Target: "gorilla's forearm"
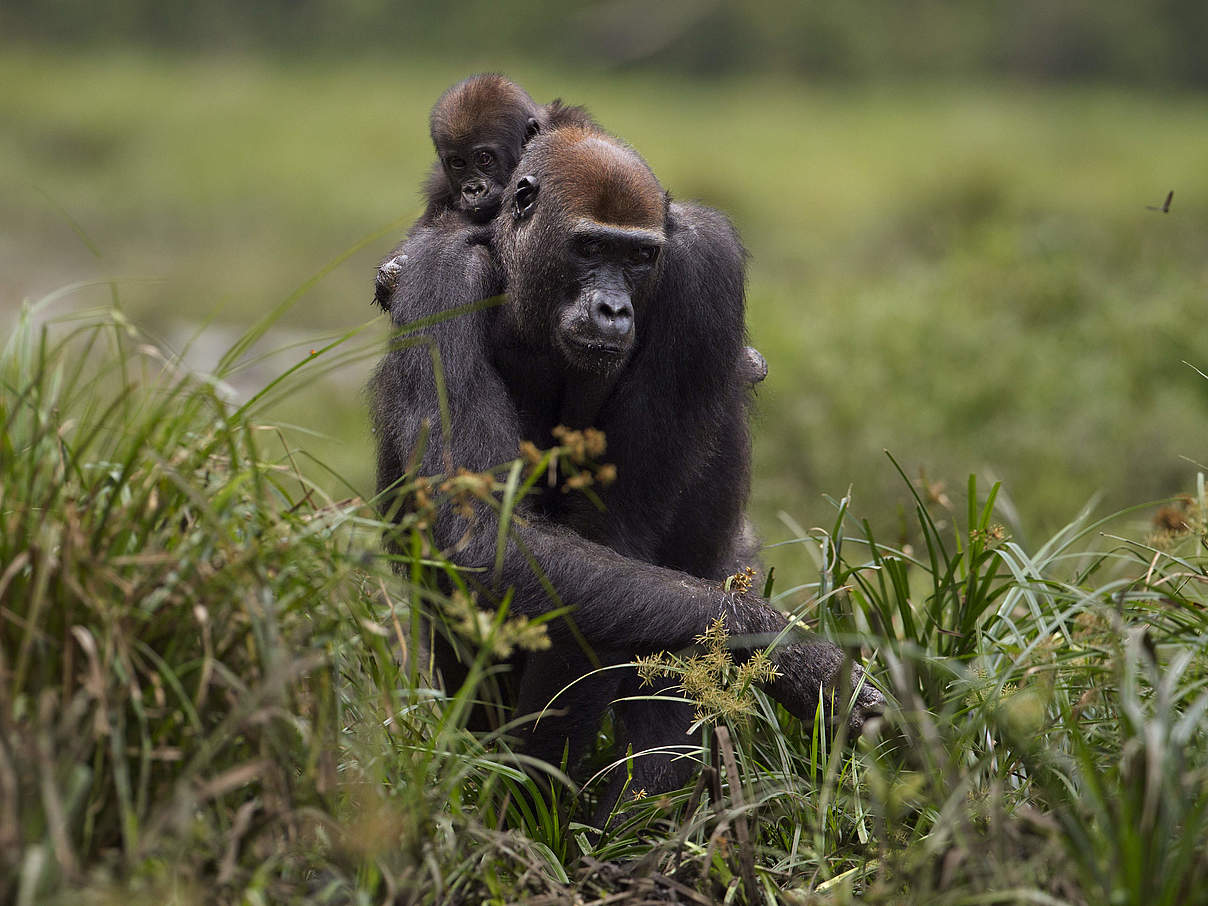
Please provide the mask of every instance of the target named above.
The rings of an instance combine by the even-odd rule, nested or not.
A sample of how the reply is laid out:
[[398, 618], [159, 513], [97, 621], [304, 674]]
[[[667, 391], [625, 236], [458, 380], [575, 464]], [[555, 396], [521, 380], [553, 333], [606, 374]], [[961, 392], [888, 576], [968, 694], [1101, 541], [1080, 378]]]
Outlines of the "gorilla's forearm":
[[[684, 573], [637, 560], [524, 512], [512, 523], [499, 574], [494, 573], [497, 550], [497, 515], [493, 509], [479, 506], [472, 528], [463, 517], [448, 513], [437, 518], [435, 529], [439, 539], [456, 563], [473, 570], [494, 597], [501, 598], [508, 589], [513, 590], [512, 610], [534, 618], [561, 606], [570, 607], [569, 620], [580, 635], [596, 650], [630, 650], [641, 653], [687, 648], [717, 618], [748, 610], [752, 604], [717, 584]], [[567, 635], [571, 629], [561, 618], [549, 626], [554, 635]], [[773, 610], [761, 621], [752, 616], [749, 621], [771, 625]]]
[[[826, 723], [833, 725], [835, 712], [845, 709], [847, 702], [831, 702], [829, 696], [842, 691], [842, 669], [848, 658], [838, 646], [814, 634], [793, 628], [773, 651], [772, 659], [780, 675], [766, 687], [767, 692], [797, 718], [809, 725], [814, 721], [822, 694]], [[762, 601], [747, 595], [744, 601], [727, 615], [727, 626], [732, 638], [740, 644], [743, 636], [751, 637], [755, 648], [769, 645], [771, 636], [783, 633], [788, 618]], [[851, 664], [849, 694], [857, 691], [848, 726], [857, 733], [866, 718], [882, 712], [884, 698], [867, 680], [859, 664]]]
[[[581, 637], [596, 650], [622, 650], [643, 654], [687, 648], [718, 618], [722, 618], [739, 652], [751, 652], [784, 635], [772, 656], [780, 675], [766, 689], [795, 716], [810, 724], [819, 706], [819, 693], [838, 692], [845, 655], [835, 644], [796, 628], [785, 634], [788, 619], [759, 596], [724, 589], [721, 584], [628, 558], [564, 529], [530, 518], [514, 526], [499, 575], [494, 577], [497, 529], [493, 511], [482, 507], [473, 530], [460, 516], [437, 520], [446, 529], [439, 534], [460, 539], [454, 560], [481, 575], [494, 576], [487, 584], [499, 598], [509, 589], [513, 591], [512, 610], [532, 618], [563, 605], [571, 608], [569, 620]], [[866, 684], [857, 698], [851, 725], [856, 731], [866, 717], [879, 711], [883, 701], [874, 688]], [[560, 640], [571, 628], [563, 618], [550, 623], [551, 635]], [[860, 666], [852, 665], [850, 693], [864, 677]], [[834, 705], [824, 702], [827, 723], [832, 722]]]

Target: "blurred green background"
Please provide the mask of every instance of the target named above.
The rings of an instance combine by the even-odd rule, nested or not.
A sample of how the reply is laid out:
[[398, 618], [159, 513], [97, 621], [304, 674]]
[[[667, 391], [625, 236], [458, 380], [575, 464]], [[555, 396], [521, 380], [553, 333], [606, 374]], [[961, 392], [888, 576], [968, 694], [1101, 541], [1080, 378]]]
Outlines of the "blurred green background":
[[[1036, 537], [1066, 522], [1098, 492], [1105, 509], [1183, 491], [1208, 455], [1208, 382], [1185, 362], [1208, 372], [1208, 6], [1202, 0], [815, 4], [701, 2], [491, 3], [274, 2], [270, 4], [5, 0], [0, 15], [0, 299], [6, 323], [19, 304], [84, 280], [51, 311], [109, 303], [115, 291], [127, 313], [201, 368], [210, 368], [241, 332], [350, 250], [279, 319], [254, 356], [231, 382], [237, 395], [260, 386], [328, 338], [357, 328], [358, 361], [312, 382], [273, 414], [299, 427], [298, 442], [360, 493], [372, 491], [372, 457], [362, 388], [387, 331], [370, 302], [375, 266], [419, 211], [418, 186], [431, 160], [427, 108], [447, 85], [475, 71], [504, 70], [542, 102], [557, 96], [588, 106], [604, 125], [637, 146], [675, 196], [716, 205], [734, 218], [750, 250], [749, 326], [771, 369], [759, 394], [753, 510], [768, 542], [831, 519], [823, 495], [854, 490], [858, 510], [893, 534], [909, 495], [881, 452], [889, 448], [911, 474], [946, 486], [955, 504], [969, 472], [1002, 479], [1025, 529]], [[1175, 190], [1170, 214], [1147, 211]]]

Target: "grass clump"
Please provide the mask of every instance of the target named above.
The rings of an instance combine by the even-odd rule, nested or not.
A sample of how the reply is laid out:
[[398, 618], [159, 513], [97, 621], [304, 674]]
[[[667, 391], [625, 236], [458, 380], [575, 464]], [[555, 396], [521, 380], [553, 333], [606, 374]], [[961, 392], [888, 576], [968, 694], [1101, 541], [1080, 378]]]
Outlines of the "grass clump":
[[0, 899], [32, 904], [64, 885], [134, 872], [150, 881], [226, 886], [248, 881], [251, 864], [294, 882], [298, 843], [320, 831], [308, 809], [323, 807], [337, 789], [338, 676], [332, 670], [332, 655], [350, 640], [345, 625], [364, 604], [364, 576], [349, 540], [355, 504], [320, 503], [289, 457], [267, 453], [283, 439], [226, 401], [218, 382], [190, 374], [168, 359], [118, 313], [38, 327], [39, 309], [26, 307], [2, 354], [0, 521]]
[[724, 619], [719, 617], [696, 640], [699, 649], [682, 658], [664, 654], [637, 659], [637, 670], [644, 686], [652, 686], [658, 677], [680, 677], [680, 683], [687, 696], [697, 703], [696, 717], [697, 721], [741, 720], [754, 709], [753, 691], [758, 684], [771, 682], [778, 673], [767, 652], [761, 650], [740, 663], [735, 664], [729, 643], [729, 636]]
[[[1208, 736], [1201, 720], [1208, 705], [1208, 681], [1205, 536], [1190, 517], [1164, 550], [1108, 532], [1109, 519], [1090, 522], [1085, 515], [1031, 554], [1005, 536], [991, 521], [995, 487], [982, 505], [970, 480], [968, 522], [960, 530], [952, 508], [917, 501], [916, 515], [926, 544], [925, 556], [881, 546], [865, 531], [858, 558], [841, 555], [830, 582], [843, 589], [847, 607], [832, 618], [837, 631], [872, 632], [901, 708], [889, 720], [893, 730], [867, 762], [871, 811], [878, 815], [881, 855], [865, 899], [890, 902], [904, 890], [926, 902], [1192, 903], [1204, 901], [1202, 879], [1208, 868]], [[1192, 513], [1208, 502], [1201, 477]]]

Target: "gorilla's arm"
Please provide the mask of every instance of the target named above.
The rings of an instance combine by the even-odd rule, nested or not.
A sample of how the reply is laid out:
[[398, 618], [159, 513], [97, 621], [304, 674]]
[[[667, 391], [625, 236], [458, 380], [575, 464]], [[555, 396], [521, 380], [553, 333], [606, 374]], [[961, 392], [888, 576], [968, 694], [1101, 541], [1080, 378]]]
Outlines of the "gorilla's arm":
[[[651, 325], [657, 332], [632, 374], [632, 409], [624, 420], [624, 443], [646, 446], [635, 453], [647, 470], [640, 487], [630, 490], [646, 499], [621, 501], [614, 509], [656, 522], [662, 512], [720, 526], [731, 540], [740, 532], [747, 489], [744, 483], [749, 472], [749, 441], [747, 431], [748, 386], [744, 302], [745, 251], [729, 220], [717, 211], [694, 204], [672, 203], [669, 213], [664, 265], [657, 296], [663, 317]], [[838, 647], [818, 637], [795, 633], [796, 642], [779, 646], [773, 657], [782, 675], [768, 690], [796, 716], [811, 720], [818, 702], [818, 689], [837, 687], [844, 656]], [[733, 598], [735, 607], [725, 615], [731, 635], [759, 635], [778, 634], [786, 625], [785, 617], [758, 597]], [[853, 729], [884, 704], [879, 692], [866, 683], [852, 713]], [[608, 430], [609, 456], [614, 452], [613, 438], [622, 433]], [[853, 686], [860, 681], [861, 668], [853, 667]]]
[[719, 548], [728, 544], [738, 530], [748, 493], [749, 441], [747, 429], [748, 383], [739, 376], [745, 341], [744, 289], [745, 253], [737, 235], [724, 215], [700, 206], [675, 203], [669, 213], [659, 277], [647, 314], [638, 323], [639, 348], [604, 415], [609, 460], [617, 462], [620, 472], [615, 492], [609, 495], [610, 517], [623, 521], [620, 537], [676, 538], [676, 519], [688, 518], [693, 536], [707, 536], [705, 560], [717, 563]]

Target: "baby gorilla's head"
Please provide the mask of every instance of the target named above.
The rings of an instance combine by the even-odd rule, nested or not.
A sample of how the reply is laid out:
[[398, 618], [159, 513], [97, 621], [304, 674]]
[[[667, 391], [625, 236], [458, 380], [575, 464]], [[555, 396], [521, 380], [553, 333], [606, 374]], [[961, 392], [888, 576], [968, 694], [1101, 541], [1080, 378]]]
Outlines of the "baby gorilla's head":
[[498, 212], [504, 190], [520, 158], [526, 142], [542, 128], [542, 110], [522, 88], [498, 74], [484, 74], [471, 77], [451, 87], [438, 100], [431, 113], [431, 135], [447, 185], [448, 203], [477, 223], [485, 223]]

